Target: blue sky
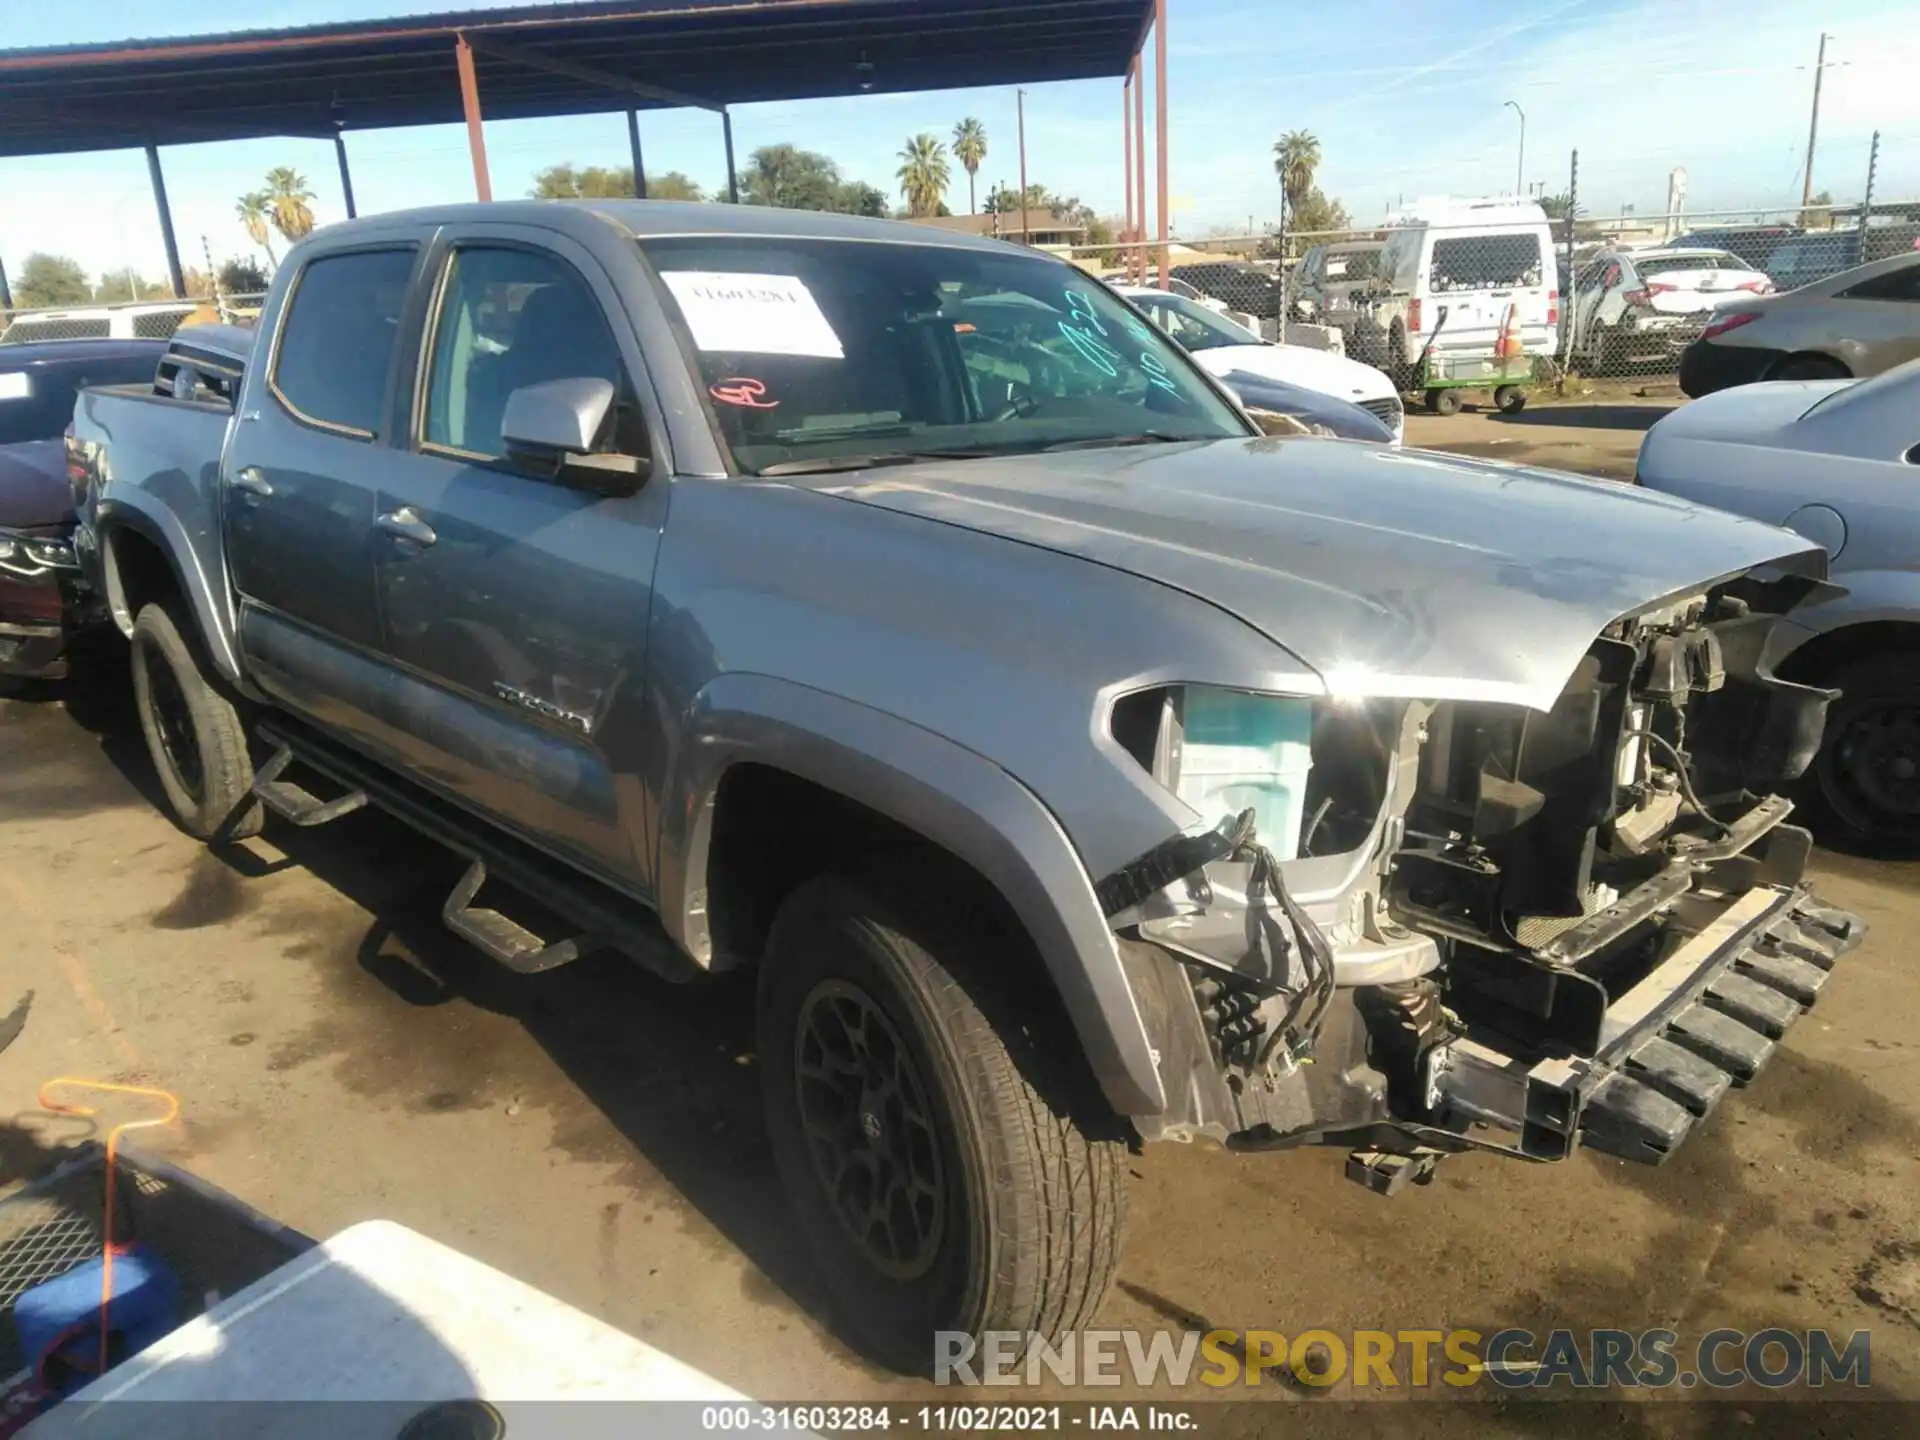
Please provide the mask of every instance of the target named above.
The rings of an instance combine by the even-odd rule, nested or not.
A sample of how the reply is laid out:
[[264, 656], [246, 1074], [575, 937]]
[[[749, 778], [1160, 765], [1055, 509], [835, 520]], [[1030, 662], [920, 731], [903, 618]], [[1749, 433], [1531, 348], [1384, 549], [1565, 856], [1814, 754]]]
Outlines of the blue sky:
[[[1569, 152], [1580, 147], [1582, 207], [1601, 214], [1662, 209], [1671, 168], [1689, 170], [1689, 209], [1797, 204], [1818, 30], [1832, 32], [1814, 183], [1843, 201], [1860, 196], [1871, 131], [1883, 131], [1879, 196], [1920, 196], [1920, 40], [1905, 0], [1457, 0], [1446, 6], [1423, 0], [1170, 0], [1170, 154], [1176, 234], [1272, 220], [1278, 208], [1269, 150], [1279, 132], [1306, 127], [1323, 142], [1322, 186], [1362, 221], [1377, 220], [1398, 196], [1511, 192], [1519, 128], [1509, 98], [1527, 112], [1525, 180], [1564, 190]], [[71, 254], [93, 272], [130, 264], [151, 277], [164, 269], [142, 155], [133, 152], [0, 160], [0, 254], [12, 274], [33, 249]], [[827, 152], [850, 174], [894, 192], [895, 151], [917, 130], [946, 136], [964, 114], [982, 118], [991, 143], [980, 185], [1015, 177], [1013, 92], [970, 90], [737, 108], [736, 151], [781, 141]], [[108, 0], [0, 4], [0, 45], [15, 47], [289, 25], [451, 8], [401, 0], [201, 0], [187, 8]], [[215, 259], [248, 251], [232, 202], [270, 166], [291, 163], [311, 180], [322, 223], [343, 215], [330, 145], [294, 139], [166, 148], [162, 154], [184, 254], [197, 263], [203, 234]], [[1027, 102], [1028, 176], [1111, 213], [1122, 208], [1120, 85], [1117, 80], [1031, 87]], [[472, 197], [463, 130], [449, 126], [349, 134], [361, 211]], [[608, 115], [488, 125], [495, 195], [524, 194], [536, 169], [553, 162], [625, 164], [624, 120]], [[681, 169], [711, 187], [725, 176], [717, 118], [701, 111], [642, 115], [649, 170]], [[947, 198], [964, 210], [964, 183]]]

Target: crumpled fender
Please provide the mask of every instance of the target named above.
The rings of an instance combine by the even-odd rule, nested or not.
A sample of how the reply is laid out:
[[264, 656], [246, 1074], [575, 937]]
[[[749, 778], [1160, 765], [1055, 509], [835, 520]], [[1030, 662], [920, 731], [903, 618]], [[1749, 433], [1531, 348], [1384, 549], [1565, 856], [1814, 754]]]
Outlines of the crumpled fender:
[[682, 947], [703, 964], [712, 956], [707, 921], [707, 862], [716, 794], [727, 768], [745, 761], [768, 765], [820, 784], [906, 826], [972, 866], [1003, 896], [1030, 935], [1065, 1006], [1095, 1078], [1118, 1113], [1157, 1114], [1166, 1102], [1148, 1036], [1090, 877], [1060, 824], [1030, 791], [994, 763], [927, 730], [863, 705], [772, 676], [735, 672], [716, 677], [696, 695], [669, 766], [660, 812], [658, 905], [664, 925]]

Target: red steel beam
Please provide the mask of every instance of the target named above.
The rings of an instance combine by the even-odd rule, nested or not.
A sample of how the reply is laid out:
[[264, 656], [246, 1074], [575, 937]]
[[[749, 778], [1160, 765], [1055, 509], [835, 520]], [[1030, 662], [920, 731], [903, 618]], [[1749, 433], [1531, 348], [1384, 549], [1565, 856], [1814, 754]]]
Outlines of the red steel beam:
[[456, 58], [477, 197], [481, 202], [489, 202], [492, 198], [489, 172], [485, 145], [482, 115], [472, 48], [465, 34], [457, 32], [455, 38]]
[[[1132, 61], [1131, 72], [1134, 107], [1134, 157], [1135, 171], [1134, 192], [1136, 199], [1136, 240], [1144, 240], [1146, 236], [1147, 201], [1145, 159], [1146, 148], [1144, 125], [1144, 85], [1140, 53], [1136, 50]], [[1138, 279], [1144, 277], [1144, 252], [1136, 250], [1129, 254], [1129, 272]]]
[[1166, 244], [1169, 234], [1168, 100], [1167, 83], [1167, 43], [1166, 34], [1167, 0], [1155, 0], [1156, 140], [1157, 220], [1158, 238], [1161, 243], [1158, 253], [1158, 277], [1160, 288], [1166, 288], [1169, 276], [1169, 260]]
[[[1124, 221], [1120, 238], [1124, 241], [1131, 239], [1134, 220], [1134, 176], [1132, 118], [1131, 70], [1123, 79], [1122, 104], [1124, 156], [1123, 166], [1125, 197]], [[1118, 258], [1124, 263], [1125, 257], [1124, 250]]]

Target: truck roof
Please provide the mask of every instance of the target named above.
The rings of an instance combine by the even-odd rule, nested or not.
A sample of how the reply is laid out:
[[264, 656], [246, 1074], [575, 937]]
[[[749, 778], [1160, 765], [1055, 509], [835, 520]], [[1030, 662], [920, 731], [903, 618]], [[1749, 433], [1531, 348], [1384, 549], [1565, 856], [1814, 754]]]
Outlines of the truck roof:
[[611, 224], [634, 238], [658, 236], [739, 235], [829, 239], [926, 245], [965, 249], [1006, 249], [1008, 242], [902, 221], [742, 204], [605, 199], [553, 201], [539, 200], [455, 204], [396, 211], [339, 223], [314, 232], [316, 236], [377, 233], [380, 229], [423, 224], [501, 224], [530, 223], [564, 232]]

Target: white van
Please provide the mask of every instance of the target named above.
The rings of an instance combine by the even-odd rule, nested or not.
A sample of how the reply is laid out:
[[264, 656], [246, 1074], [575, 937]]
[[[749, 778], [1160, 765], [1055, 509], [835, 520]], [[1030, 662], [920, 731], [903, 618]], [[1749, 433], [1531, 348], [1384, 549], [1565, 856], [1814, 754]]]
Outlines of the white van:
[[171, 301], [56, 310], [20, 311], [0, 335], [0, 345], [54, 340], [125, 338], [165, 340], [198, 308], [196, 302]]
[[1404, 386], [1430, 338], [1436, 359], [1451, 373], [1462, 373], [1465, 362], [1480, 355], [1493, 359], [1503, 324], [1509, 322], [1527, 356], [1552, 356], [1557, 342], [1560, 300], [1551, 230], [1546, 215], [1536, 203], [1508, 198], [1422, 201], [1388, 220], [1388, 235], [1378, 269], [1387, 292], [1371, 309], [1387, 371]]

